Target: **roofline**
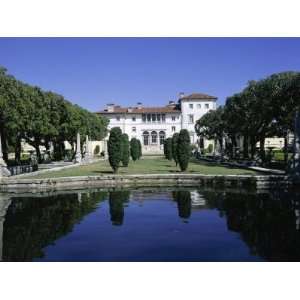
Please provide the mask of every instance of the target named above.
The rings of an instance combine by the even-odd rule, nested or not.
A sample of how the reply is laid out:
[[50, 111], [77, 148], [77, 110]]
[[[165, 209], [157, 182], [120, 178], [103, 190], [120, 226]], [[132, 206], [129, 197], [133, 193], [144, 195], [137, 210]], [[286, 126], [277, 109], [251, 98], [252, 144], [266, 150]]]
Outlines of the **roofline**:
[[203, 98], [205, 97], [200, 98], [184, 97], [179, 99], [179, 101], [190, 100], [215, 100], [215, 102], [218, 98], [219, 97], [210, 96], [212, 97]]
[[[149, 114], [156, 113], [154, 112], [111, 112], [105, 111], [102, 111], [98, 112], [94, 112], [97, 114]], [[163, 114], [164, 113], [181, 113], [181, 110], [175, 110], [177, 111], [168, 112], [155, 112], [157, 113]]]

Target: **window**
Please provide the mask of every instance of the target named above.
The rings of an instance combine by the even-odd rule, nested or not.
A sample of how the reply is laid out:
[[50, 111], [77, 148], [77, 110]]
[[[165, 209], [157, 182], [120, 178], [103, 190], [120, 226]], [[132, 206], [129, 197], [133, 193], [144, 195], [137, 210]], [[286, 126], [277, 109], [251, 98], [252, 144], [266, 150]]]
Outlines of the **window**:
[[161, 115], [159, 114], [157, 114], [157, 121], [160, 122], [161, 120]]
[[136, 132], [136, 127], [132, 127], [132, 132]]
[[164, 131], [160, 131], [159, 133], [160, 145], [163, 145], [164, 144], [165, 136], [165, 132]]
[[152, 144], [156, 144], [157, 142], [157, 132], [156, 131], [152, 131], [151, 134], [151, 140]]
[[209, 104], [206, 103], [205, 106], [206, 110], [207, 109], [209, 108]]
[[190, 103], [189, 106], [190, 109], [193, 109], [193, 103]]
[[189, 117], [189, 123], [194, 123], [194, 115], [190, 114]]
[[172, 126], [172, 132], [175, 132], [176, 131], [176, 127], [174, 126]]
[[147, 131], [146, 130], [143, 134], [143, 138], [144, 144], [145, 146], [149, 145], [149, 132]]
[[136, 121], [136, 117], [132, 117], [132, 121], [135, 122]]
[[117, 116], [116, 119], [118, 121], [120, 121], [120, 116]]
[[172, 116], [172, 121], [175, 121], [176, 119], [176, 117], [174, 116]]
[[156, 122], [156, 114], [152, 114], [152, 122]]
[[147, 114], [147, 122], [151, 122], [151, 114]]
[[162, 119], [162, 122], [165, 122], [165, 114], [163, 114], [161, 115]]
[[201, 104], [197, 104], [197, 108], [200, 109], [201, 109]]
[[145, 124], [146, 120], [146, 115], [144, 113], [142, 116], [142, 122], [144, 122]]

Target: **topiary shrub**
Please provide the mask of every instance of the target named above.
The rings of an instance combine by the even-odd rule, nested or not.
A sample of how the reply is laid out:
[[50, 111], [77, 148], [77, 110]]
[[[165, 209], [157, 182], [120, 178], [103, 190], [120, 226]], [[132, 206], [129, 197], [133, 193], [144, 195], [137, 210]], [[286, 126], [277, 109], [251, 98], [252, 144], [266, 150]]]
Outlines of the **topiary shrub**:
[[132, 138], [130, 141], [130, 153], [133, 161], [136, 161], [139, 157], [139, 149], [138, 140], [136, 138]]
[[110, 165], [115, 173], [117, 173], [120, 163], [122, 156], [121, 149], [122, 143], [121, 138], [122, 140], [122, 132], [120, 128], [119, 127], [115, 127], [111, 129], [109, 138], [108, 143], [108, 156]]
[[174, 133], [172, 139], [172, 150], [173, 158], [176, 164], [177, 167], [178, 162], [177, 147], [178, 143], [179, 133]]
[[164, 143], [164, 148], [165, 158], [169, 160], [172, 160], [173, 159], [172, 148], [172, 138], [167, 138]]
[[178, 140], [177, 153], [178, 161], [181, 171], [186, 171], [187, 169], [190, 157], [190, 138], [189, 133], [186, 129], [182, 129], [179, 134]]
[[128, 167], [130, 154], [129, 144], [129, 140], [128, 135], [124, 133], [123, 135], [122, 133], [122, 144], [121, 148], [122, 156], [121, 160], [124, 167]]
[[139, 139], [137, 139], [138, 143], [138, 150], [139, 150], [138, 154], [138, 158], [139, 160], [142, 156], [142, 147], [141, 143]]

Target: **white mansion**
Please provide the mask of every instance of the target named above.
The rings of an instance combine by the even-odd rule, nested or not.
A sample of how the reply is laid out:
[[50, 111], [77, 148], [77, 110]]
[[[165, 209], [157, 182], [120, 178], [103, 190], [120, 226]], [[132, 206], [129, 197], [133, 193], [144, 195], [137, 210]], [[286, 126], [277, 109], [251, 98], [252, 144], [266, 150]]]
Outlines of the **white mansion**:
[[[130, 139], [134, 137], [141, 141], [143, 148], [143, 153], [155, 154], [156, 153], [162, 153], [164, 138], [172, 137], [175, 132], [178, 132], [182, 129], [186, 129], [189, 131], [192, 144], [197, 144], [198, 140], [194, 127], [197, 120], [210, 110], [216, 110], [216, 97], [200, 93], [195, 93], [188, 95], [181, 93], [178, 102], [170, 101], [168, 105], [160, 107], [143, 107], [142, 103], [137, 103], [137, 107], [122, 107], [112, 104], [108, 104], [106, 109], [97, 113], [108, 118], [110, 122], [108, 128], [120, 127], [123, 133], [126, 133]], [[206, 148], [213, 141], [202, 140], [202, 147]]]

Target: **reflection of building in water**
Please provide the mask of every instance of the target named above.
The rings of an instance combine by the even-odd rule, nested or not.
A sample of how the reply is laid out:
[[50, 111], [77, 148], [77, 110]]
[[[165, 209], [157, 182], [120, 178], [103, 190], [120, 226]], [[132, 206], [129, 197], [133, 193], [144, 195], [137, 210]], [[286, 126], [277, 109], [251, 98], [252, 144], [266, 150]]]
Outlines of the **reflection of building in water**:
[[7, 210], [11, 202], [11, 199], [7, 196], [0, 194], [0, 261], [2, 261], [3, 245], [3, 225], [4, 223]]
[[203, 197], [198, 191], [195, 190], [190, 192], [191, 196], [191, 202], [192, 208], [202, 208], [202, 206], [206, 206], [206, 201]]

